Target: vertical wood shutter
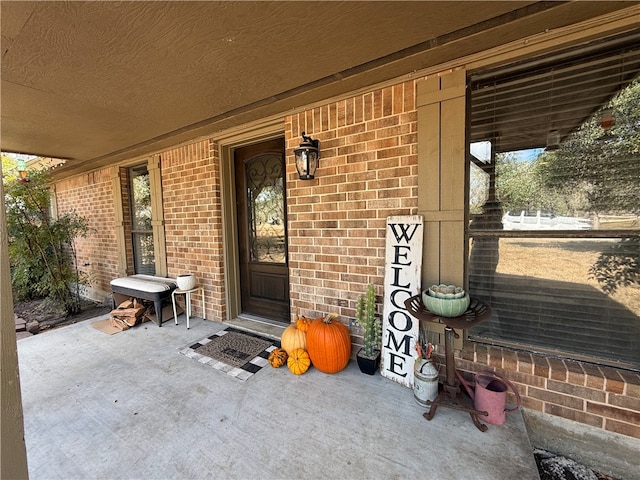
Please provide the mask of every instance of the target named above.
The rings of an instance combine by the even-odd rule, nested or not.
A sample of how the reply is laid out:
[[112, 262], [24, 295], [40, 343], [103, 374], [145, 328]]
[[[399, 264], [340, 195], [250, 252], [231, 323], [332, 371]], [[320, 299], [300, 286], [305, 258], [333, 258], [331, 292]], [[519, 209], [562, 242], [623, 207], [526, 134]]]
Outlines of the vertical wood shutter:
[[111, 168], [111, 177], [114, 205], [114, 218], [116, 242], [117, 254], [117, 276], [123, 277], [128, 275], [127, 266], [125, 228], [125, 223], [123, 215], [122, 189], [120, 173], [120, 167], [116, 166]]
[[[429, 77], [417, 83], [418, 139], [418, 212], [424, 219], [424, 234], [422, 288], [426, 288], [431, 284], [445, 283], [463, 286], [465, 282], [464, 271], [467, 248], [464, 240], [466, 145], [465, 134], [466, 118], [466, 72], [463, 67], [449, 72]], [[441, 331], [444, 327], [434, 324], [429, 326]], [[459, 340], [455, 348], [462, 347]]]
[[155, 269], [157, 276], [166, 277], [168, 272], [166, 257], [166, 242], [164, 224], [164, 219], [162, 195], [161, 167], [161, 159], [159, 155], [149, 158], [147, 167], [149, 172], [150, 188], [152, 208], [152, 224], [154, 244]]

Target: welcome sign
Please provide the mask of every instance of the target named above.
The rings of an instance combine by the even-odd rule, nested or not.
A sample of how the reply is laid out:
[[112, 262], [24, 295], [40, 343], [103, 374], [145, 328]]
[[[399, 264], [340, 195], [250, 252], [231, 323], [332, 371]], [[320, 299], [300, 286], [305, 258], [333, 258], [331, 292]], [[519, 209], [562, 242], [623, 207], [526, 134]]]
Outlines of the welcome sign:
[[419, 333], [419, 321], [407, 311], [404, 304], [405, 300], [421, 291], [422, 246], [423, 242], [423, 216], [416, 215], [412, 216], [391, 216], [387, 218], [385, 264], [382, 347], [382, 375], [412, 389], [414, 380], [414, 363], [417, 356], [415, 346]]

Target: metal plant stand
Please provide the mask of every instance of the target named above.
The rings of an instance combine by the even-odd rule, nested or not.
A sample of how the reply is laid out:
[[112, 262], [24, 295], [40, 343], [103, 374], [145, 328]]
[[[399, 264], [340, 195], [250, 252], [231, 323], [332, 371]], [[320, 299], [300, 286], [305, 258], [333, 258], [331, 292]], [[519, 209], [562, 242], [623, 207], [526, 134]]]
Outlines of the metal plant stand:
[[434, 314], [425, 308], [420, 294], [406, 300], [405, 305], [408, 312], [420, 321], [427, 321], [445, 324], [445, 342], [446, 376], [443, 389], [433, 401], [427, 401], [427, 405], [431, 406], [430, 411], [422, 414], [427, 420], [431, 420], [440, 406], [468, 412], [475, 426], [483, 432], [487, 430], [487, 426], [479, 421], [479, 415], [487, 416], [489, 412], [476, 410], [471, 399], [464, 394], [456, 377], [456, 372], [454, 350], [454, 338], [460, 337], [453, 328], [462, 329], [470, 328], [490, 318], [492, 314], [491, 308], [480, 300], [472, 298], [468, 309], [463, 315], [456, 317], [442, 317]]

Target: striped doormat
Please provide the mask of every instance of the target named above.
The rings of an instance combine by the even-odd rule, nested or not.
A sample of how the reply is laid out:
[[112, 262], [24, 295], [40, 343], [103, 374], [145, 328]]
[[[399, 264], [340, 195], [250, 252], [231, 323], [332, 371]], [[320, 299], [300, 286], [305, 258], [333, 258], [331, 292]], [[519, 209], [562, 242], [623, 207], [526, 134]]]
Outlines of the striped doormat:
[[280, 346], [279, 342], [253, 333], [244, 331], [231, 327], [227, 328], [179, 350], [181, 354], [196, 360], [202, 364], [224, 372], [230, 376], [245, 381], [269, 363], [267, 361], [270, 352]]

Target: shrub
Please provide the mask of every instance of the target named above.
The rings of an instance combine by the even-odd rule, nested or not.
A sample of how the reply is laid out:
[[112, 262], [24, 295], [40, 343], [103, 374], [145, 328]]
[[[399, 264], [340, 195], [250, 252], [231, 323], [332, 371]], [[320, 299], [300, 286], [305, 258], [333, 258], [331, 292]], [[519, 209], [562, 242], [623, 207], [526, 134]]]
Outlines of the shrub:
[[11, 178], [6, 178], [5, 189], [5, 200], [7, 215], [8, 246], [14, 294], [18, 300], [39, 297], [46, 297], [69, 313], [76, 313], [80, 311], [80, 287], [89, 283], [87, 276], [77, 268], [77, 258], [74, 240], [79, 237], [87, 237], [89, 230], [87, 220], [81, 217], [74, 211], [67, 212], [53, 219], [50, 213], [51, 202], [49, 189], [50, 177], [46, 172], [29, 171], [29, 182], [21, 182]]

